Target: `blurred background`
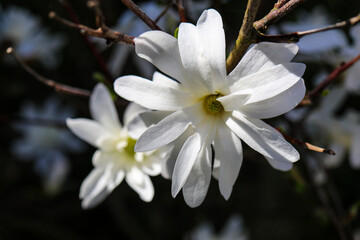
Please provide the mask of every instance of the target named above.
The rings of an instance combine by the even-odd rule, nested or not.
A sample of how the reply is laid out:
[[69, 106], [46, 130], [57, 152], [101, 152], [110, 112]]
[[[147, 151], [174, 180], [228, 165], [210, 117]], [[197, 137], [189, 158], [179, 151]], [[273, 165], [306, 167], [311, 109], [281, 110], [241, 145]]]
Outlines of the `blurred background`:
[[[205, 201], [200, 207], [192, 209], [187, 206], [180, 193], [174, 200], [171, 196], [171, 182], [159, 176], [152, 178], [156, 195], [151, 203], [144, 203], [126, 183], [121, 184], [98, 206], [89, 210], [83, 210], [78, 196], [81, 183], [93, 168], [91, 161], [95, 148], [78, 139], [66, 128], [65, 121], [66, 117], [90, 118], [88, 103], [89, 98], [58, 93], [38, 81], [30, 75], [4, 51], [11, 45], [21, 58], [40, 74], [55, 81], [91, 91], [98, 82], [110, 82], [122, 75], [132, 74], [150, 77], [155, 69], [140, 60], [134, 55], [132, 47], [113, 44], [107, 46], [106, 41], [83, 36], [76, 30], [47, 17], [50, 11], [73, 22], [75, 16], [84, 25], [96, 28], [94, 11], [88, 8], [85, 0], [70, 1], [44, 0], [31, 1], [17, 0], [0, 0], [0, 8], [0, 231], [0, 239], [209, 239], [211, 235], [225, 238], [229, 220], [236, 216], [238, 227], [228, 229], [237, 237], [227, 239], [340, 239], [337, 228], [341, 229], [347, 239], [360, 239], [360, 220], [357, 213], [360, 201], [360, 65], [355, 65], [337, 79], [313, 104], [268, 122], [296, 139], [333, 150], [338, 154], [332, 157], [322, 153], [311, 152], [295, 144], [301, 155], [293, 170], [286, 172], [274, 170], [261, 155], [246, 146], [242, 168], [229, 200], [225, 201], [218, 190], [217, 181], [213, 178]], [[360, 54], [360, 31], [353, 26], [299, 41], [300, 51], [295, 61], [307, 63], [307, 68], [304, 78], [308, 90], [312, 89], [337, 67]], [[269, 29], [269, 33], [277, 34], [316, 28], [348, 19], [360, 13], [360, 1], [319, 0], [306, 2]], [[195, 23], [203, 10], [212, 7], [217, 9], [223, 17], [228, 53], [237, 36], [245, 9], [246, 1], [189, 1], [184, 2], [188, 20]], [[119, 0], [108, 0], [100, 2], [108, 27], [136, 37], [149, 29], [134, 17]], [[171, 1], [136, 1], [154, 20]], [[179, 23], [176, 7], [172, 6], [159, 23], [168, 33], [173, 34]], [[262, 19], [272, 8], [275, 1], [263, 0], [257, 17]], [[123, 108], [118, 106], [118, 112], [122, 114]], [[197, 232], [205, 231], [208, 235]]]

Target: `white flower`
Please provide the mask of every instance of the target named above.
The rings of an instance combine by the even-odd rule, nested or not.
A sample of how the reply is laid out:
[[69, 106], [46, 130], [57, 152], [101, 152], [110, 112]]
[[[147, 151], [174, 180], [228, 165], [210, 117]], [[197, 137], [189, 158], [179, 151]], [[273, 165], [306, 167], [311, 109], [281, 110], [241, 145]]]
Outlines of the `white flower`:
[[34, 121], [34, 123], [20, 124], [15, 125], [15, 128], [19, 130], [23, 133], [23, 138], [15, 141], [12, 146], [12, 152], [21, 160], [29, 161], [35, 159], [35, 169], [43, 178], [45, 190], [50, 193], [57, 192], [66, 178], [70, 168], [68, 160], [65, 152], [80, 152], [85, 146], [67, 130], [59, 127], [43, 124], [38, 121], [47, 121], [64, 122], [66, 118], [73, 115], [73, 110], [68, 107], [61, 107], [59, 100], [55, 98], [51, 98], [46, 101], [44, 106], [38, 107], [29, 102], [23, 105], [21, 112], [22, 117], [30, 121]]
[[203, 13], [195, 26], [189, 23], [182, 23], [179, 28], [178, 39], [161, 31], [149, 31], [135, 39], [135, 50], [139, 56], [149, 61], [169, 76], [173, 77], [177, 82], [162, 74], [157, 75], [158, 80], [153, 82], [136, 76], [126, 76], [118, 78], [114, 84], [115, 91], [124, 98], [154, 110], [174, 112], [147, 130], [139, 139], [135, 147], [135, 151], [148, 151], [168, 144], [188, 133], [186, 130], [192, 128], [195, 132], [186, 138], [177, 157], [172, 176], [172, 195], [175, 197], [181, 189], [188, 205], [192, 207], [198, 206], [205, 198], [211, 177], [212, 145], [215, 152], [214, 168], [218, 174], [220, 193], [228, 200], [242, 163], [243, 152], [240, 139], [264, 156], [274, 168], [288, 171], [299, 158], [299, 154], [277, 131], [259, 119], [275, 117], [292, 109], [301, 101], [305, 93], [304, 83], [301, 77], [305, 69], [304, 64], [290, 62], [298, 50], [296, 44], [260, 43], [250, 49], [231, 73], [227, 76], [225, 64], [225, 39], [221, 16], [212, 8]]
[[[54, 67], [58, 64], [60, 48], [64, 45], [64, 37], [58, 34], [54, 35], [49, 35], [48, 31], [41, 26], [40, 19], [24, 9], [14, 6], [9, 6], [1, 12], [0, 21], [0, 45], [5, 44], [9, 47], [14, 47], [18, 55], [25, 60], [37, 60], [41, 61], [43, 65], [50, 68]], [[8, 55], [6, 61], [11, 62], [12, 58]]]
[[247, 240], [248, 238], [247, 234], [243, 226], [243, 223], [241, 217], [236, 215], [233, 215], [227, 222], [219, 234], [215, 234], [214, 232], [214, 228], [207, 222], [204, 223], [197, 227], [192, 233], [185, 237], [186, 240]]
[[[115, 75], [119, 75], [123, 70], [127, 61], [131, 58], [138, 70], [145, 76], [150, 77], [154, 71], [154, 67], [150, 64], [137, 56], [133, 54], [133, 47], [125, 44], [117, 44], [112, 51], [113, 51], [108, 62], [109, 70]], [[150, 30], [148, 26], [141, 20], [130, 10], [126, 10], [123, 14], [118, 20], [116, 26], [112, 27], [112, 29], [131, 36], [138, 36], [143, 33]], [[178, 23], [178, 14], [171, 9], [169, 9], [164, 16], [163, 15], [157, 23], [157, 25], [166, 31], [174, 32]], [[165, 6], [152, 2], [147, 2], [138, 5], [150, 18], [154, 20], [161, 15], [165, 8]], [[104, 43], [103, 39], [101, 42]]]
[[[81, 185], [80, 194], [80, 198], [83, 199], [82, 204], [83, 208], [91, 208], [98, 204], [106, 197], [122, 182], [124, 178], [131, 188], [138, 193], [143, 201], [151, 201], [154, 195], [154, 189], [151, 181], [148, 175], [154, 176], [160, 174], [161, 170], [161, 161], [162, 152], [158, 150], [142, 153], [134, 153], [134, 146], [138, 137], [146, 128], [144, 124], [136, 117], [141, 112], [146, 111], [141, 107], [134, 104], [130, 105], [126, 110], [124, 114], [124, 127], [122, 127], [119, 121], [115, 106], [108, 91], [104, 85], [98, 84], [95, 88], [90, 99], [90, 111], [94, 120], [86, 119], [67, 119], [67, 125], [78, 137], [98, 148], [93, 157], [92, 162], [95, 167]], [[131, 131], [127, 127], [131, 121], [137, 121], [136, 128]]]

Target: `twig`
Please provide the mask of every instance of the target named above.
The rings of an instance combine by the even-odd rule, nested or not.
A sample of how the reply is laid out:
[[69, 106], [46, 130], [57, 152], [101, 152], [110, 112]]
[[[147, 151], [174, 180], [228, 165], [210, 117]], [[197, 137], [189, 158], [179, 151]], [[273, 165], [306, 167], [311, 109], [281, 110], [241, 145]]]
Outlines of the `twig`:
[[80, 33], [90, 36], [106, 39], [108, 43], [123, 43], [131, 45], [135, 45], [133, 36], [126, 35], [119, 32], [108, 29], [104, 33], [103, 29], [99, 28], [97, 29], [93, 29], [84, 25], [71, 22], [56, 15], [57, 14], [53, 11], [49, 13], [49, 17], [56, 20], [65, 25], [76, 29], [80, 30]]
[[[110, 72], [104, 59], [100, 53], [98, 51], [92, 42], [88, 39], [86, 35], [82, 34], [81, 35], [84, 41], [93, 55], [95, 59], [99, 65], [101, 69], [107, 78], [108, 81], [107, 81], [109, 85], [113, 85], [110, 83], [113, 82], [114, 78]], [[69, 3], [65, 0], [59, 0], [59, 1], [67, 11], [72, 21], [76, 24], [80, 24], [79, 18], [78, 17], [73, 10]]]
[[182, 0], [176, 0], [177, 4], [178, 12], [179, 12], [180, 22], [187, 22], [186, 14]]
[[290, 34], [272, 35], [268, 35], [260, 33], [258, 36], [257, 42], [265, 41], [274, 42], [297, 42], [303, 37], [307, 35], [321, 32], [351, 26], [353, 26], [360, 22], [360, 14], [349, 19], [335, 24], [320, 28], [305, 31], [289, 33]]
[[273, 9], [264, 17], [260, 20], [256, 21], [253, 25], [256, 30], [258, 31], [262, 31], [267, 29], [270, 24], [277, 21], [288, 13], [300, 4], [306, 1], [307, 0], [290, 0], [286, 4], [284, 0], [279, 0], [275, 5]]
[[313, 98], [317, 96], [329, 85], [334, 81], [336, 80], [339, 75], [349, 68], [359, 60], [360, 60], [360, 54], [348, 62], [342, 65], [337, 68], [323, 81], [314, 89], [308, 93], [306, 95], [303, 100], [302, 100], [298, 106], [299, 107], [311, 104]]
[[153, 30], [162, 30], [158, 25], [143, 12], [133, 1], [129, 0], [121, 0], [124, 5], [126, 6], [148, 26]]
[[325, 153], [331, 155], [335, 155], [335, 152], [331, 149], [327, 149], [320, 147], [314, 145], [307, 142], [304, 142], [287, 135], [288, 134], [286, 134], [278, 128], [275, 129], [277, 130], [283, 135], [286, 140], [293, 144], [296, 144], [308, 150], [310, 150], [316, 152]]
[[12, 55], [21, 66], [31, 75], [40, 82], [52, 88], [57, 92], [60, 92], [72, 95], [75, 95], [85, 97], [90, 97], [90, 91], [82, 89], [69, 86], [64, 84], [58, 83], [52, 80], [45, 78], [35, 71], [30, 67], [14, 52], [13, 48], [9, 47], [6, 51], [7, 53]]
[[234, 47], [230, 53], [226, 61], [227, 72], [230, 73], [235, 67], [243, 56], [250, 45], [255, 42], [257, 31], [253, 27], [253, 25], [261, 0], [248, 0], [248, 2], [245, 14], [241, 28], [237, 39]]
[[173, 0], [172, 2], [171, 0], [167, 5], [166, 7], [159, 15], [154, 21], [155, 23], [159, 23], [158, 22], [168, 11], [174, 4]]

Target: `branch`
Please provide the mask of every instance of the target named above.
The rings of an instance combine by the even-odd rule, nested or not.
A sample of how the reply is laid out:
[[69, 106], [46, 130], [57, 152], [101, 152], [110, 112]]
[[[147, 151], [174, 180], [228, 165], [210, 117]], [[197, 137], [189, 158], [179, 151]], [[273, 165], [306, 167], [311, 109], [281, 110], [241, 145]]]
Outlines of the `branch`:
[[89, 36], [106, 39], [108, 43], [123, 43], [131, 45], [134, 45], [134, 37], [117, 32], [107, 28], [104, 32], [103, 28], [93, 29], [84, 25], [71, 22], [56, 15], [57, 14], [53, 11], [49, 13], [49, 18], [54, 19], [67, 26], [80, 30], [80, 33]]
[[289, 33], [290, 34], [272, 35], [268, 35], [260, 33], [258, 36], [257, 42], [265, 41], [274, 42], [297, 42], [303, 37], [307, 35], [321, 32], [336, 29], [352, 26], [353, 26], [360, 22], [360, 14], [357, 15], [347, 20], [324, 27], [305, 31]]
[[273, 23], [276, 22], [300, 4], [306, 1], [307, 0], [291, 0], [286, 3], [285, 4], [285, 0], [277, 0], [279, 1], [275, 4], [273, 9], [264, 17], [260, 20], [256, 21], [253, 25], [256, 30], [258, 31], [262, 31], [267, 30], [268, 26]]
[[256, 42], [255, 40], [258, 33], [253, 27], [253, 25], [261, 0], [248, 0], [247, 8], [245, 14], [241, 28], [237, 39], [234, 47], [230, 53], [226, 61], [227, 72], [229, 73], [233, 70], [245, 53], [248, 48], [251, 44]]
[[342, 65], [337, 68], [323, 81], [314, 89], [312, 91], [308, 92], [304, 98], [300, 103], [298, 107], [311, 104], [313, 98], [317, 96], [329, 85], [336, 80], [339, 75], [349, 68], [358, 61], [360, 60], [360, 54], [348, 62]]
[[177, 6], [180, 18], [180, 22], [187, 22], [187, 21], [186, 15], [184, 7], [183, 2], [182, 0], [176, 0], [177, 4]]
[[124, 5], [128, 7], [131, 11], [135, 13], [135, 15], [139, 17], [143, 22], [153, 30], [161, 30], [159, 31], [163, 30], [151, 19], [132, 1], [130, 0], [121, 0]]
[[172, 2], [171, 0], [167, 5], [166, 7], [159, 15], [154, 21], [156, 23], [163, 17], [174, 4], [173, 0]]
[[82, 89], [69, 86], [64, 84], [58, 83], [52, 80], [45, 78], [35, 71], [29, 66], [16, 54], [14, 50], [11, 47], [6, 50], [7, 53], [12, 55], [21, 66], [31, 75], [40, 82], [52, 88], [57, 92], [60, 92], [72, 95], [75, 95], [85, 97], [90, 97], [90, 91]]

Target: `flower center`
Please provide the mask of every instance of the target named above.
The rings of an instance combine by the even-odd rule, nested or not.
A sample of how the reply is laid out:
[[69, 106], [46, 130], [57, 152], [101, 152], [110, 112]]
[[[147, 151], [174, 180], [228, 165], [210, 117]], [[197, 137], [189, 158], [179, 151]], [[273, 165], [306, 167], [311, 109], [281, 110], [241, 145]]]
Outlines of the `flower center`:
[[208, 113], [212, 114], [216, 114], [221, 113], [225, 110], [224, 109], [221, 103], [222, 102], [220, 102], [216, 100], [217, 98], [223, 96], [220, 94], [213, 94], [205, 97], [204, 102], [204, 107]]
[[134, 149], [136, 142], [136, 140], [129, 137], [128, 137], [127, 141], [127, 145], [124, 149], [124, 151], [130, 155], [130, 156], [134, 156], [135, 152], [134, 153]]

